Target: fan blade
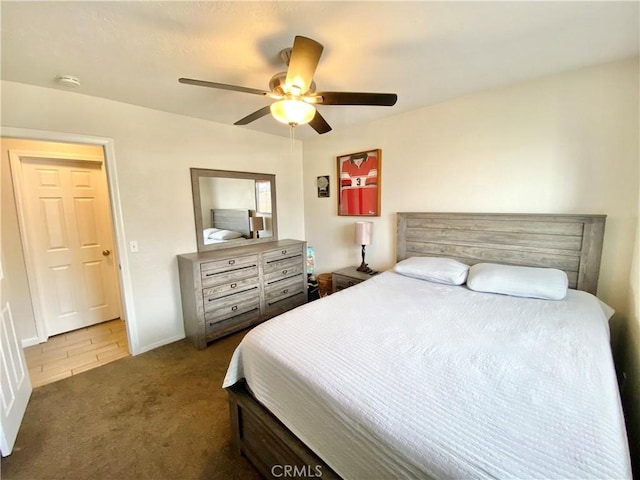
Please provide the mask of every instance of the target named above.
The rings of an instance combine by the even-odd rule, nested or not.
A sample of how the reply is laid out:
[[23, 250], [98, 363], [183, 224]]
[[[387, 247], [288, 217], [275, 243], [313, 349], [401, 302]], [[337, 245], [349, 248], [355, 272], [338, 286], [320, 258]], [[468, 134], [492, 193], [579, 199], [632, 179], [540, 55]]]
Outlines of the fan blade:
[[270, 113], [270, 105], [266, 106], [235, 122], [234, 125], [245, 125], [250, 123]]
[[326, 133], [332, 130], [330, 126], [317, 110], [314, 116], [314, 118], [308, 123], [317, 133], [322, 134]]
[[252, 88], [233, 85], [213, 82], [197, 80], [186, 78], [179, 78], [179, 82], [184, 84], [207, 87], [241, 92], [246, 93], [261, 95], [270, 95], [271, 92], [266, 91]]
[[300, 36], [296, 36], [294, 42], [287, 72], [285, 83], [290, 86], [297, 86], [300, 90], [299, 94], [305, 94], [309, 89], [311, 84], [324, 47], [319, 43], [311, 39]]
[[324, 105], [359, 105], [382, 106], [393, 106], [397, 101], [397, 95], [389, 93], [375, 93], [353, 92], [321, 92], [316, 94], [316, 96], [321, 96], [323, 101], [317, 102]]

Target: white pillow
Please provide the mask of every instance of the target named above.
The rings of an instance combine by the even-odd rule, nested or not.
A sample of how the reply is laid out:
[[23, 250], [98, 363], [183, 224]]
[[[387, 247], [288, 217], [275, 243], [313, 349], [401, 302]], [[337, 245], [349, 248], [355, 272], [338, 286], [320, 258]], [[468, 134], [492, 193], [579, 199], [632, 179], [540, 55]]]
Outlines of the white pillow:
[[222, 229], [216, 228], [205, 228], [203, 231], [204, 238], [206, 239], [208, 238], [212, 238], [211, 235], [221, 230]]
[[560, 300], [566, 297], [568, 285], [568, 279], [565, 272], [557, 269], [506, 265], [486, 263], [480, 263], [470, 267], [466, 285], [471, 289], [476, 291], [503, 294], [514, 296], [554, 300]]
[[464, 284], [467, 277], [469, 266], [453, 259], [438, 257], [411, 257], [398, 263], [394, 267], [394, 271], [403, 275], [432, 282], [450, 285], [460, 285]]
[[239, 232], [227, 230], [218, 230], [218, 231], [211, 234], [210, 234], [209, 238], [217, 240], [228, 240], [243, 237], [243, 235]]

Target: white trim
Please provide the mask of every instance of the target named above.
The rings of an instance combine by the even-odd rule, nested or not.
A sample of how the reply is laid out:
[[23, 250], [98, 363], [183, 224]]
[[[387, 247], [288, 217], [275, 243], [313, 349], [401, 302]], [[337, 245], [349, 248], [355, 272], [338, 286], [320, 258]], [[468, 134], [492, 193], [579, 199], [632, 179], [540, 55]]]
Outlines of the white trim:
[[22, 187], [23, 181], [20, 155], [21, 151], [10, 150], [9, 155], [16, 207], [20, 235], [22, 246], [28, 285], [31, 296], [36, 329], [36, 334], [40, 342], [45, 342], [48, 337], [44, 321], [44, 315], [41, 308], [44, 303], [35, 273], [36, 269], [32, 257], [31, 252], [28, 246], [30, 242], [26, 219], [24, 215], [25, 209], [22, 201], [23, 197]]
[[103, 163], [103, 156], [87, 154], [86, 155], [82, 154], [50, 152], [23, 150], [13, 150], [19, 153], [20, 158], [26, 160], [36, 162], [40, 162], [48, 160], [59, 161], [85, 162], [94, 163]]
[[37, 337], [33, 337], [21, 340], [22, 348], [26, 348], [32, 346], [37, 345], [41, 343], [40, 339], [36, 336]]
[[125, 321], [130, 351], [131, 355], [142, 353], [139, 343], [138, 327], [136, 321], [131, 274], [127, 255], [125, 231], [117, 177], [116, 159], [113, 139], [104, 137], [98, 137], [80, 134], [65, 133], [10, 127], [0, 127], [0, 136], [5, 137], [44, 141], [96, 145], [103, 146], [109, 195], [116, 245], [115, 252], [119, 265], [119, 273], [122, 306], [121, 304], [122, 317]]
[[168, 338], [162, 339], [162, 340], [149, 345], [145, 345], [138, 353], [139, 354], [147, 352], [152, 350], [169, 344], [178, 341], [185, 339], [185, 336], [179, 335], [166, 339]]

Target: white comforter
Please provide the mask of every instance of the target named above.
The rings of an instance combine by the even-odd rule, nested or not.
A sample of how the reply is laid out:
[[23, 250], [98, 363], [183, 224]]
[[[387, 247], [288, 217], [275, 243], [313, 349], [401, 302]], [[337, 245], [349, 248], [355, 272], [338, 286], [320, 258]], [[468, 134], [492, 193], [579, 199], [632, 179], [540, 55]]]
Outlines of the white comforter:
[[628, 446], [608, 338], [608, 324], [596, 297], [572, 290], [564, 301], [548, 301], [474, 292], [464, 287], [445, 286], [386, 272], [365, 282], [272, 319], [251, 331], [236, 349], [224, 382], [226, 388], [244, 377], [257, 399], [344, 479], [421, 478], [631, 478]]

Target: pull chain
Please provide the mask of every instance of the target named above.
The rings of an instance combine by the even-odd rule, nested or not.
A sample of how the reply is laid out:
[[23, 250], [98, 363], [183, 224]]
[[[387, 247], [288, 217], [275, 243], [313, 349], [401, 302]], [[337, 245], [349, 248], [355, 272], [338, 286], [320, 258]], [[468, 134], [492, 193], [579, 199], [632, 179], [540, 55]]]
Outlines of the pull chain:
[[294, 130], [294, 126], [290, 126], [290, 136], [289, 134], [290, 140], [290, 156], [292, 161], [294, 161], [294, 149], [295, 139]]

